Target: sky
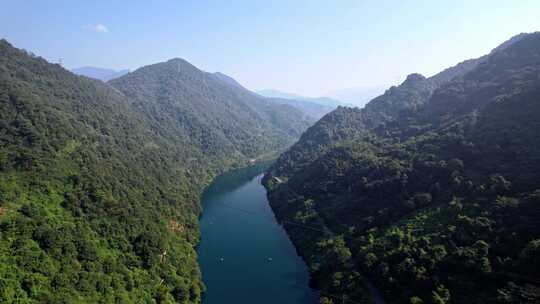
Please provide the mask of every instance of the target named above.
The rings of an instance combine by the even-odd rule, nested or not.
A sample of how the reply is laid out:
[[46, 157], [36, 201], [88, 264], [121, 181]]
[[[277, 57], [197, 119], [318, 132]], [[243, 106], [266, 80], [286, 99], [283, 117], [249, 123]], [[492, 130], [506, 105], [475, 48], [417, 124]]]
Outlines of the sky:
[[387, 86], [397, 84], [413, 71], [429, 76], [466, 59], [479, 57], [517, 33], [540, 31], [540, 0], [501, 1], [497, 0], [385, 1], [320, 0], [182, 1], [64, 1], [2, 0], [0, 12], [0, 36], [19, 48], [24, 48], [56, 64], [60, 59], [66, 68], [89, 66], [134, 70], [142, 66], [178, 57], [186, 59], [201, 69], [211, 72], [219, 71], [233, 77], [249, 89], [257, 90], [270, 88], [310, 96], [320, 96], [342, 88]]

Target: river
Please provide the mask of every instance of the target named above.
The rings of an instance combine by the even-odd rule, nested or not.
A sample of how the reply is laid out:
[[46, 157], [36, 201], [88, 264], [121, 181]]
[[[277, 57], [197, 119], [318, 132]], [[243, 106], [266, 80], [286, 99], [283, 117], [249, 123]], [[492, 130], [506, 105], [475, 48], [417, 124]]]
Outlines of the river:
[[277, 223], [267, 200], [265, 188], [261, 184], [262, 173], [265, 167], [256, 165], [251, 167], [232, 171], [216, 178], [203, 195], [203, 214], [200, 220], [201, 240], [197, 249], [204, 282], [207, 288], [203, 300], [203, 304], [254, 304], [278, 304], [312, 304], [317, 302], [317, 293], [308, 287], [309, 276], [307, 267], [297, 253], [283, 228]]

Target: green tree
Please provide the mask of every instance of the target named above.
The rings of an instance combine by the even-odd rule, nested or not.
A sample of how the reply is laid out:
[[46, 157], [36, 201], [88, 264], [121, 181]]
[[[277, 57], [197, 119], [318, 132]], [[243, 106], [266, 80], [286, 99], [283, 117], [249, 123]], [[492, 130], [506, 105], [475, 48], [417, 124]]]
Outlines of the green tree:
[[436, 290], [432, 291], [432, 300], [434, 304], [445, 304], [450, 302], [450, 291], [443, 285], [439, 285]]
[[410, 304], [423, 304], [424, 302], [420, 297], [414, 296], [410, 298]]

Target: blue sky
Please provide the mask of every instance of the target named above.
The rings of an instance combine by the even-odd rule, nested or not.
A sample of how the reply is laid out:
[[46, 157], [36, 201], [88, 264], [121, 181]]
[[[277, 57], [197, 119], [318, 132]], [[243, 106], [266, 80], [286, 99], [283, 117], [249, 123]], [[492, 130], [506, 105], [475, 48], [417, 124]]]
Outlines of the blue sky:
[[90, 65], [118, 69], [131, 69], [176, 57], [182, 57], [204, 70], [223, 72], [235, 78], [250, 89], [272, 88], [313, 96], [322, 95], [329, 91], [348, 87], [389, 85], [397, 83], [410, 73], [417, 72], [429, 76], [460, 61], [482, 55], [515, 34], [540, 30], [540, 0], [500, 1], [321, 1], [317, 0], [305, 1], [234, 1], [61, 1], [3, 0], [0, 12], [0, 36], [18, 47], [29, 50], [55, 63], [61, 58], [65, 66], [70, 68]]

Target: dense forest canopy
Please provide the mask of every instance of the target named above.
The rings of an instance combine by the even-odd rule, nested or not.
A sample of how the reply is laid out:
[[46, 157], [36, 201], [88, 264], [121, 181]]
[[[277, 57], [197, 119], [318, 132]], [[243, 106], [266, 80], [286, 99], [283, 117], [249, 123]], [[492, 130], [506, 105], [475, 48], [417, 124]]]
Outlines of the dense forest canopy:
[[200, 303], [203, 286], [194, 248], [198, 241], [199, 195], [215, 175], [229, 168], [247, 163], [249, 159], [284, 148], [295, 140], [310, 122], [302, 113], [285, 105], [277, 105], [233, 86], [178, 59], [142, 68], [109, 83], [75, 75], [28, 52], [14, 48], [6, 40], [0, 40], [0, 303]]
[[[540, 33], [518, 35], [483, 57], [463, 62], [430, 78], [413, 73], [400, 86], [392, 88], [373, 100], [362, 110], [341, 107], [328, 114], [303, 134], [299, 142], [282, 155], [265, 178], [272, 207], [310, 267], [314, 285], [322, 290], [321, 304], [337, 300], [324, 294], [340, 294], [345, 302], [368, 302], [365, 280], [371, 281], [381, 291], [388, 303], [540, 303]], [[317, 229], [306, 230], [302, 225]]]

